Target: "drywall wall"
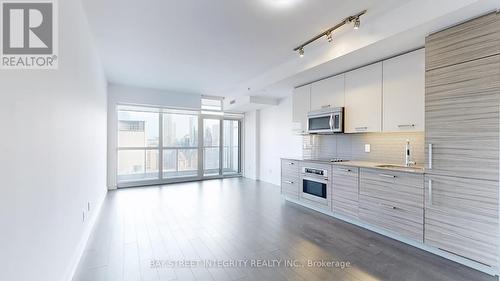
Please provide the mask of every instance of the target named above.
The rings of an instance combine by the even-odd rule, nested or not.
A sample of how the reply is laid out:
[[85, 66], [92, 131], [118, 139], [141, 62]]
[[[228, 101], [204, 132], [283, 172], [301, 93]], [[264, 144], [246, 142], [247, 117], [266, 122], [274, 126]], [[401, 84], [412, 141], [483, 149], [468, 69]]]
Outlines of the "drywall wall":
[[182, 109], [195, 109], [199, 110], [201, 107], [201, 95], [197, 94], [190, 94], [152, 89], [122, 85], [110, 84], [108, 87], [108, 137], [107, 145], [108, 149], [107, 166], [108, 175], [107, 182], [108, 190], [116, 189], [117, 185], [116, 179], [117, 161], [117, 105], [137, 105], [141, 106], [173, 108]]
[[260, 110], [253, 110], [245, 113], [243, 130], [244, 129], [244, 138], [243, 147], [244, 151], [243, 156], [243, 176], [255, 180], [259, 178], [259, 164], [260, 150], [259, 146], [260, 120]]
[[302, 157], [302, 146], [303, 140], [301, 136], [293, 135], [292, 124], [292, 100], [291, 96], [280, 101], [279, 105], [266, 108], [261, 110], [260, 114], [259, 159], [259, 179], [273, 184], [280, 185], [281, 168], [280, 157]]
[[[107, 83], [89, 31], [80, 0], [59, 0], [59, 70], [0, 70], [0, 117], [2, 121], [0, 143], [0, 177], [2, 181], [0, 188], [0, 280], [17, 281], [33, 280], [40, 281], [69, 281], [83, 250], [99, 207], [106, 194], [106, 91]], [[90, 212], [85, 210], [90, 202]], [[83, 212], [86, 217], [83, 222]]]

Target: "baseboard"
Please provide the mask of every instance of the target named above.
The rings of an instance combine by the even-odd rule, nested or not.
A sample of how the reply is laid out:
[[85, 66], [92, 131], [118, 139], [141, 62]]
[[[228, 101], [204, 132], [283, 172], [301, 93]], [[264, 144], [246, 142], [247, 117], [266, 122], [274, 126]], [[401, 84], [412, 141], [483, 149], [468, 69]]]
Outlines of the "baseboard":
[[82, 236], [78, 244], [75, 252], [72, 257], [64, 278], [63, 281], [72, 281], [76, 273], [77, 269], [86, 247], [93, 229], [97, 220], [99, 216], [106, 197], [107, 191], [104, 195], [95, 206], [93, 213], [88, 222], [87, 227], [84, 231]]
[[499, 271], [495, 268], [476, 262], [470, 260], [453, 254], [442, 250], [438, 248], [432, 247], [420, 242], [412, 240], [407, 238], [373, 226], [360, 221], [339, 215], [337, 215], [332, 212], [326, 211], [304, 203], [295, 199], [284, 197], [285, 200], [301, 206], [341, 220], [363, 228], [377, 233], [404, 243], [423, 250], [445, 258], [463, 265], [477, 270], [493, 276], [497, 276], [500, 281]]

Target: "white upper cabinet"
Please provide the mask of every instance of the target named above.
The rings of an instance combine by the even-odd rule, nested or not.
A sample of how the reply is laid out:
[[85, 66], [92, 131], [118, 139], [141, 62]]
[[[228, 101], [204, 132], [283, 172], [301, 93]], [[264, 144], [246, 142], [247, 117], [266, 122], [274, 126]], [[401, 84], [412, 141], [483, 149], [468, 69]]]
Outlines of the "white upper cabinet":
[[345, 103], [345, 92], [344, 73], [336, 76], [325, 79], [312, 84], [311, 89], [311, 111], [319, 110], [324, 108], [333, 107], [343, 107]]
[[296, 124], [294, 128], [297, 133], [305, 133], [307, 130], [307, 115], [310, 110], [311, 90], [311, 85], [307, 85], [294, 89], [293, 93], [292, 102], [293, 106], [292, 115], [292, 121]]
[[380, 62], [345, 73], [345, 133], [370, 132], [381, 132], [382, 128], [382, 62]]
[[387, 60], [383, 62], [383, 132], [389, 132], [412, 131], [424, 131], [425, 91], [425, 53], [424, 48], [416, 51]]

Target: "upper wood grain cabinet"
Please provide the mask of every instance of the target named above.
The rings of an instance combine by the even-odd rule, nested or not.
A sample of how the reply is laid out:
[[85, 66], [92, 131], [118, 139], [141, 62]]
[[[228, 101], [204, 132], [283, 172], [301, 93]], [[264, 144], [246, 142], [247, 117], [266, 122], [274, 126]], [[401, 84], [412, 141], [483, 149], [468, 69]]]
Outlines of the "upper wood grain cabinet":
[[307, 85], [295, 89], [293, 92], [292, 101], [293, 106], [292, 113], [292, 121], [299, 124], [298, 133], [305, 133], [307, 130], [307, 115], [310, 110], [311, 92], [311, 85]]
[[425, 109], [425, 53], [424, 48], [416, 51], [392, 58], [383, 62], [383, 132], [390, 132], [424, 131], [425, 123], [424, 115]]
[[491, 181], [432, 175], [425, 175], [426, 190], [425, 197], [425, 244], [439, 248], [481, 263], [496, 267], [499, 261], [498, 252], [498, 236], [499, 194], [497, 181]]
[[382, 126], [382, 62], [374, 64], [345, 73], [345, 133], [370, 132], [381, 132]]
[[500, 55], [489, 57], [426, 72], [426, 132], [426, 151], [427, 173], [492, 180], [499, 181], [499, 124], [500, 116], [499, 112], [500, 104]]
[[500, 53], [500, 14], [492, 13], [469, 21], [431, 35], [426, 38], [426, 69], [429, 70], [486, 57]]
[[311, 85], [311, 111], [318, 110], [325, 108], [332, 107], [344, 107], [344, 97], [345, 93], [344, 82], [344, 73], [339, 75], [335, 76], [316, 82]]

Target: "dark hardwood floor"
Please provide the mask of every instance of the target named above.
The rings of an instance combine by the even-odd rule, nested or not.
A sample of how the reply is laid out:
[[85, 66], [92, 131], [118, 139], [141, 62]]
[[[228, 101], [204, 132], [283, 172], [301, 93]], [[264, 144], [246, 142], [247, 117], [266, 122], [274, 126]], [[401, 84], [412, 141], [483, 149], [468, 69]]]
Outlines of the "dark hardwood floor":
[[[282, 200], [277, 186], [251, 180], [235, 178], [231, 179], [177, 184], [154, 187], [134, 188], [109, 192], [75, 277], [74, 281], [159, 280], [374, 280], [413, 280], [417, 281], [438, 280], [468, 281], [497, 280], [496, 278], [361, 228]], [[310, 265], [311, 261], [336, 261], [337, 264]], [[279, 266], [267, 267], [256, 263], [273, 262], [282, 261]], [[181, 261], [196, 262], [196, 265], [180, 264]], [[226, 262], [217, 266], [207, 263]], [[235, 267], [237, 262], [244, 266]], [[291, 264], [284, 266], [285, 260]]]

